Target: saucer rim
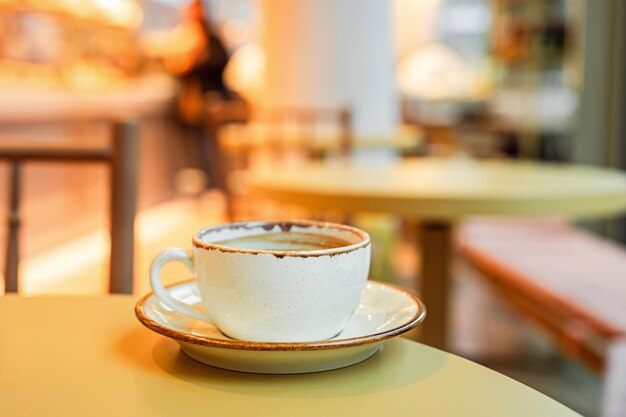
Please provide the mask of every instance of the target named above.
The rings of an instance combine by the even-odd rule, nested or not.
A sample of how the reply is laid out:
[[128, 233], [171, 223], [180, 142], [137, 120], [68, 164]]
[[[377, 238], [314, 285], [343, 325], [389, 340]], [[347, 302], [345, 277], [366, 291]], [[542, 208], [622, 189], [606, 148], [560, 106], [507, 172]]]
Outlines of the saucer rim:
[[[250, 341], [231, 339], [220, 339], [186, 333], [163, 326], [150, 318], [144, 311], [145, 304], [149, 298], [153, 296], [153, 291], [145, 295], [136, 303], [134, 310], [137, 319], [147, 328], [164, 336], [183, 342], [210, 347], [238, 350], [261, 351], [304, 351], [338, 349], [373, 344], [398, 336], [411, 330], [419, 325], [424, 319], [426, 315], [426, 308], [424, 304], [416, 295], [397, 285], [371, 280], [367, 281], [382, 287], [386, 287], [401, 293], [414, 302], [417, 307], [415, 314], [401, 325], [385, 331], [366, 335], [342, 339], [335, 339], [307, 342], [270, 342]], [[195, 278], [167, 286], [169, 288], [194, 282]]]

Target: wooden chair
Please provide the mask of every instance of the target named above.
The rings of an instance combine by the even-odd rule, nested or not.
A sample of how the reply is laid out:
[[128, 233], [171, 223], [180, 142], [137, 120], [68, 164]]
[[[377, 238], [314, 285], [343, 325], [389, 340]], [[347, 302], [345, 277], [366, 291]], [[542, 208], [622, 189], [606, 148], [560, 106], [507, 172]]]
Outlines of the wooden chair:
[[232, 170], [232, 155], [239, 155], [240, 151], [237, 147], [233, 153], [233, 149], [220, 143], [220, 130], [227, 126], [237, 125], [243, 127], [249, 118], [249, 106], [245, 101], [238, 99], [228, 100], [224, 100], [218, 97], [208, 96], [206, 104], [206, 118], [205, 122], [206, 136], [209, 143], [208, 149], [211, 155], [207, 155], [213, 167], [213, 177], [211, 181], [214, 186], [227, 192], [226, 185], [228, 173]]
[[[264, 128], [258, 147], [264, 146], [271, 152], [280, 156], [292, 152], [299, 152], [307, 159], [313, 159], [327, 156], [343, 158], [348, 158], [353, 147], [350, 122], [351, 118], [349, 110], [344, 107], [331, 108], [273, 107], [257, 107], [252, 115], [252, 121]], [[331, 131], [325, 131], [328, 127]]]
[[345, 158], [349, 156], [353, 146], [349, 110], [343, 107], [333, 108], [263, 107], [243, 107], [232, 104], [209, 103], [207, 116], [209, 132], [209, 137], [213, 137], [218, 145], [222, 168], [222, 177], [218, 181], [226, 196], [227, 214], [231, 219], [235, 217], [237, 212], [235, 200], [242, 201], [241, 197], [246, 195], [245, 178], [253, 173], [255, 169], [269, 165], [273, 166], [288, 164], [295, 161], [303, 161], [325, 157]]
[[25, 163], [45, 162], [66, 163], [87, 163], [100, 162], [110, 165], [110, 189], [111, 195], [110, 222], [111, 242], [109, 280], [109, 292], [131, 294], [133, 287], [134, 238], [134, 224], [137, 196], [137, 169], [139, 145], [139, 124], [135, 119], [111, 122], [111, 139], [109, 147], [95, 148], [85, 148], [50, 146], [24, 146], [16, 141], [0, 147], [0, 160], [5, 160], [11, 163], [9, 225], [5, 270], [5, 292], [18, 292], [19, 241], [21, 186], [21, 171]]

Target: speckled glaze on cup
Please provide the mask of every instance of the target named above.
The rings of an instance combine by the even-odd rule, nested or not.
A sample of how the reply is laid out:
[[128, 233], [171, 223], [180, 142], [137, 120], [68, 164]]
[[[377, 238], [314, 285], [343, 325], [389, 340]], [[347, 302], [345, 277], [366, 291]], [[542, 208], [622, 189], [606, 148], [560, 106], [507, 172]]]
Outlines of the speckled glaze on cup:
[[[178, 312], [213, 323], [227, 336], [240, 340], [272, 342], [303, 342], [325, 340], [333, 337], [341, 331], [356, 308], [368, 276], [370, 261], [370, 239], [368, 233], [353, 227], [331, 223], [311, 221], [252, 221], [226, 224], [204, 228], [195, 234], [192, 240], [193, 246], [191, 251], [179, 248], [171, 248], [162, 252], [153, 260], [150, 271], [151, 286], [156, 296], [167, 306]], [[337, 237], [348, 242], [346, 246], [316, 250], [271, 250], [234, 248], [217, 243], [246, 236], [280, 232], [290, 231]], [[171, 261], [181, 261], [196, 275], [205, 312], [197, 310], [171, 296], [160, 281], [160, 272], [163, 265]]]

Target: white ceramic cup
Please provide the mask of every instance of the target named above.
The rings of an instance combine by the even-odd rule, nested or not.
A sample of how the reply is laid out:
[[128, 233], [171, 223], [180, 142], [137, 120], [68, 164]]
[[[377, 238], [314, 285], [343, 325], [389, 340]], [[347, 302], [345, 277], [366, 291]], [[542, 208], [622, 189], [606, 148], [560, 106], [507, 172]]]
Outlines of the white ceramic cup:
[[[339, 333], [357, 307], [369, 273], [370, 257], [370, 239], [368, 233], [353, 227], [331, 223], [311, 221], [252, 221], [226, 224], [204, 228], [193, 236], [191, 251], [179, 248], [171, 248], [162, 252], [153, 260], [150, 271], [151, 286], [155, 294], [166, 306], [192, 317], [213, 323], [226, 335], [239, 340], [270, 342], [303, 342], [330, 339]], [[162, 266], [169, 261], [181, 261], [196, 275], [205, 312], [195, 309], [170, 295], [161, 282], [160, 275]], [[325, 249], [301, 250], [298, 242], [276, 243], [271, 241], [280, 232], [294, 232], [305, 240], [325, 240], [319, 237], [329, 236], [345, 241], [342, 246]], [[248, 248], [230, 246], [223, 242], [250, 236], [260, 236], [260, 242], [250, 243]]]

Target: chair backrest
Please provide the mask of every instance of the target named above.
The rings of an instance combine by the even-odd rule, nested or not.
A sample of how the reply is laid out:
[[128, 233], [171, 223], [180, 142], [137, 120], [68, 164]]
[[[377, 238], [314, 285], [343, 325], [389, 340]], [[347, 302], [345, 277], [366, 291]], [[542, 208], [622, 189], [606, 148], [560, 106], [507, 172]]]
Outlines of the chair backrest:
[[349, 110], [344, 107], [326, 108], [284, 107], [252, 107], [239, 100], [225, 100], [209, 98], [207, 102], [207, 121], [208, 137], [219, 143], [220, 153], [228, 155], [237, 154], [246, 160], [253, 152], [268, 153], [279, 158], [287, 154], [299, 153], [308, 159], [326, 155], [345, 157], [349, 155], [352, 149], [351, 121]]
[[96, 148], [52, 146], [41, 145], [33, 146], [24, 146], [18, 141], [14, 141], [0, 147], [0, 160], [10, 161], [11, 167], [9, 210], [9, 226], [5, 272], [5, 292], [18, 292], [19, 238], [21, 187], [22, 183], [21, 176], [23, 163], [45, 162], [66, 163], [83, 163], [98, 162], [107, 164], [110, 168], [110, 222], [111, 242], [109, 280], [109, 293], [131, 293], [133, 286], [134, 240], [134, 222], [136, 209], [138, 174], [137, 167], [139, 148], [139, 123], [132, 119], [111, 122], [111, 138], [109, 146]]
[[[244, 101], [239, 99], [225, 100], [220, 97], [208, 95], [206, 102], [206, 121], [205, 126], [207, 139], [209, 142], [210, 160], [214, 167], [213, 173], [214, 177], [211, 181], [213, 185], [226, 191], [227, 177], [232, 169], [242, 168], [238, 164], [238, 160], [245, 160], [245, 154], [238, 151], [234, 153], [230, 151], [231, 147], [224, 143], [220, 143], [220, 131], [226, 126], [245, 126], [249, 118], [249, 105]], [[236, 139], [240, 139], [239, 134]]]
[[350, 112], [345, 108], [319, 108], [267, 107], [251, 106], [236, 100], [225, 101], [208, 97], [207, 102], [207, 136], [214, 145], [214, 153], [220, 157], [214, 159], [220, 177], [212, 179], [213, 184], [225, 192], [227, 216], [232, 219], [236, 218], [235, 196], [244, 196], [247, 192], [246, 179], [252, 169], [263, 167], [281, 165], [327, 156], [340, 158], [349, 156], [353, 145], [351, 130]]
[[341, 158], [348, 157], [353, 147], [350, 123], [350, 111], [344, 107], [326, 108], [283, 107], [256, 107], [251, 116], [251, 139], [258, 151], [265, 151], [279, 161], [288, 161], [291, 156], [299, 156], [303, 159], [312, 159], [324, 157], [336, 157]]

